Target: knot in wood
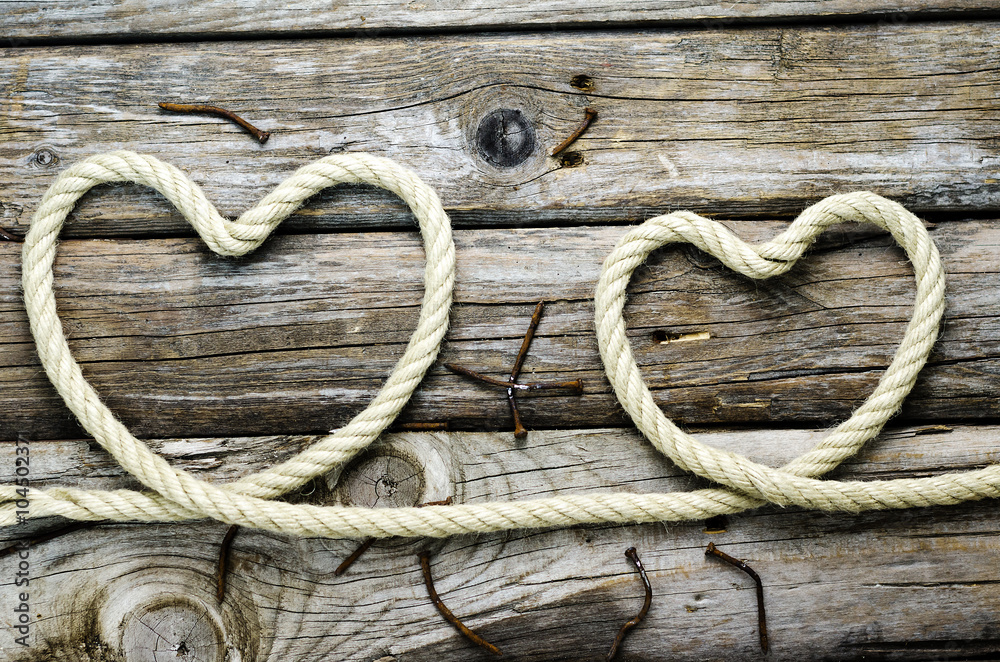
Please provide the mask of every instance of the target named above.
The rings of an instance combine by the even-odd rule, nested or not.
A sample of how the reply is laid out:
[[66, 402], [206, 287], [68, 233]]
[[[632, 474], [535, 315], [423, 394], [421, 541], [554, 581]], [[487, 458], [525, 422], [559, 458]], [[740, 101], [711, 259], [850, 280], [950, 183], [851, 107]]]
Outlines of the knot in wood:
[[478, 128], [476, 138], [477, 148], [482, 158], [494, 166], [505, 168], [514, 167], [524, 162], [535, 152], [537, 145], [535, 132], [529, 121], [519, 109], [499, 109], [488, 114], [481, 122]]
[[338, 488], [341, 500], [347, 505], [366, 507], [405, 507], [414, 506], [421, 501], [425, 488], [424, 471], [415, 460], [405, 456], [396, 449], [382, 449], [359, 459], [345, 471]]
[[226, 649], [225, 640], [214, 618], [210, 617], [202, 607], [185, 600], [165, 602], [131, 613], [123, 625], [122, 648], [127, 662], [157, 662], [167, 659], [176, 659], [188, 662], [224, 662]]
[[59, 164], [59, 159], [55, 152], [48, 148], [40, 148], [32, 154], [32, 160], [35, 165], [46, 168], [55, 166]]

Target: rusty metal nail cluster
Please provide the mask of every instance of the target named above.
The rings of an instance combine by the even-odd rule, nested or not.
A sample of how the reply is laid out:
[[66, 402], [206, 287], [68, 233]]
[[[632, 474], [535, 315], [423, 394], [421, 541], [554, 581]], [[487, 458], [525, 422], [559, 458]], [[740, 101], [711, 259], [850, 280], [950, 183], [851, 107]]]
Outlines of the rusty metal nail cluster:
[[515, 393], [519, 391], [566, 389], [578, 394], [583, 393], [583, 385], [582, 380], [577, 380], [565, 382], [544, 382], [518, 383], [517, 379], [520, 375], [521, 369], [544, 310], [544, 302], [538, 302], [535, 308], [513, 367], [507, 380], [505, 381], [489, 377], [464, 367], [449, 363], [444, 364], [446, 368], [455, 373], [481, 381], [488, 384], [506, 389], [507, 397], [515, 428], [514, 435], [519, 439], [526, 437], [528, 432], [523, 425], [516, 403]]

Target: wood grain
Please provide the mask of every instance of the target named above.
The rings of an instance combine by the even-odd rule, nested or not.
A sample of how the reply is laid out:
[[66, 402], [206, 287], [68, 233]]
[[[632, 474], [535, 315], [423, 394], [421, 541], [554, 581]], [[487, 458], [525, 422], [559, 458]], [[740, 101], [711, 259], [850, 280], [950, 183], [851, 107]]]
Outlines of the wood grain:
[[616, 0], [588, 3], [578, 0], [518, 1], [502, 5], [485, 1], [461, 2], [450, 0], [431, 3], [412, 2], [356, 1], [329, 3], [312, 0], [254, 2], [252, 9], [215, 0], [181, 5], [164, 0], [124, 0], [112, 4], [86, 3], [81, 1], [23, 0], [4, 2], [0, 28], [12, 45], [47, 40], [149, 39], [166, 35], [176, 39], [250, 35], [274, 37], [309, 34], [365, 36], [423, 30], [493, 30], [534, 28], [633, 26], [639, 24], [677, 24], [713, 28], [771, 19], [858, 19], [897, 24], [924, 17], [974, 15], [997, 9], [994, 3], [983, 0], [912, 0], [906, 3], [864, 2], [857, 0], [817, 0], [789, 3], [748, 0], [733, 3], [690, 1], [624, 3]]
[[[427, 599], [416, 561], [417, 551], [430, 548], [439, 593], [470, 626], [517, 660], [601, 660], [618, 628], [642, 604], [641, 584], [622, 551], [635, 544], [650, 574], [655, 598], [647, 620], [626, 640], [621, 660], [758, 660], [753, 586], [741, 573], [704, 558], [707, 541], [750, 563], [763, 577], [774, 659], [960, 659], [971, 651], [987, 657], [999, 653], [995, 631], [1000, 592], [992, 570], [997, 565], [995, 503], [985, 502], [954, 507], [849, 516], [766, 508], [713, 523], [713, 534], [703, 521], [665, 526], [595, 527], [463, 537], [446, 541], [394, 540], [377, 543], [341, 578], [331, 573], [357, 543], [349, 540], [295, 539], [242, 530], [234, 542], [226, 601], [215, 603], [213, 574], [224, 525], [205, 523], [154, 526], [116, 525], [78, 531], [31, 548], [37, 648], [15, 650], [11, 661], [64, 660], [174, 659], [182, 642], [193, 660], [222, 660], [221, 647], [235, 660], [324, 659], [407, 662], [488, 659], [441, 620]], [[390, 436], [308, 498], [314, 502], [337, 503], [340, 486], [378, 458], [409, 458], [424, 470], [424, 500], [450, 494], [459, 502], [530, 498], [568, 492], [676, 490], [698, 485], [658, 455], [632, 430], [593, 429], [534, 432], [519, 446], [500, 433], [403, 433]], [[873, 479], [961, 470], [1000, 460], [1000, 428], [993, 426], [927, 426], [892, 429], [836, 473], [836, 477]], [[165, 439], [153, 445], [173, 462], [211, 480], [227, 480], [287, 456], [309, 438]], [[80, 441], [31, 443], [35, 484], [111, 489], [134, 485], [100, 450]], [[824, 432], [809, 430], [706, 432], [704, 441], [779, 465], [815, 445]], [[13, 462], [13, 443], [0, 443], [0, 464]], [[11, 558], [0, 559], [0, 572], [12, 573]], [[120, 641], [128, 650], [115, 658]]]
[[[515, 442], [504, 395], [434, 366], [399, 421], [447, 422], [454, 432], [393, 433], [348, 465], [285, 497], [296, 502], [389, 506], [452, 498], [462, 503], [615, 490], [642, 492], [692, 489], [704, 485], [659, 455], [629, 426], [603, 376], [593, 331], [593, 289], [602, 261], [627, 224], [684, 207], [722, 218], [747, 241], [767, 240], [804, 207], [832, 193], [868, 188], [927, 216], [950, 278], [945, 325], [930, 362], [894, 426], [831, 476], [872, 480], [966, 470], [1000, 461], [998, 280], [1000, 67], [996, 3], [974, 0], [863, 3], [856, 0], [633, 3], [530, 2], [286, 3], [0, 1], [0, 228], [23, 233], [42, 194], [64, 167], [89, 155], [124, 148], [156, 155], [187, 171], [226, 215], [237, 216], [298, 167], [335, 151], [365, 151], [396, 158], [437, 188], [456, 226], [460, 280], [443, 359], [497, 376], [507, 375], [536, 300], [549, 301], [522, 378], [585, 380], [583, 397], [550, 392], [521, 398], [528, 439]], [[234, 662], [323, 659], [374, 662], [489, 660], [444, 622], [426, 597], [416, 554], [430, 550], [437, 589], [452, 610], [514, 661], [603, 660], [614, 634], [642, 603], [641, 583], [622, 551], [634, 544], [651, 574], [654, 607], [626, 641], [619, 660], [759, 660], [753, 587], [744, 575], [704, 557], [707, 542], [749, 562], [763, 576], [773, 660], [943, 660], [1000, 658], [996, 503], [847, 516], [768, 507], [710, 523], [596, 527], [377, 543], [341, 578], [332, 573], [359, 541], [291, 538], [241, 530], [232, 547], [225, 601], [215, 599], [221, 524], [103, 525], [70, 533], [30, 548], [32, 645], [25, 648], [0, 635], [0, 658], [14, 662]], [[169, 461], [213, 482], [232, 480], [281, 461], [365, 407], [403, 350], [420, 305], [423, 256], [410, 214], [396, 198], [367, 187], [345, 187], [318, 195], [254, 255], [231, 261], [212, 256], [159, 195], [135, 186], [111, 186], [89, 193], [71, 216], [56, 266], [57, 298], [71, 345], [89, 379], [124, 422]], [[890, 360], [910, 314], [913, 274], [888, 237], [870, 228], [838, 228], [786, 277], [762, 283], [739, 278], [690, 247], [659, 251], [633, 278], [626, 315], [634, 351], [658, 402], [671, 417], [710, 443], [777, 467], [808, 449], [860, 404]], [[0, 440], [30, 439], [32, 486], [107, 489], [140, 487], [77, 427], [38, 365], [19, 294], [20, 247], [0, 240]], [[158, 101], [216, 103], [275, 134], [264, 147], [220, 119], [164, 114]], [[14, 623], [16, 557], [0, 557], [0, 613]], [[547, 154], [578, 126], [589, 106], [599, 117], [563, 161]], [[0, 531], [0, 546], [61, 525], [52, 520]], [[0, 467], [14, 467], [14, 442], [2, 441]]]
[[[725, 215], [768, 217], [793, 215], [825, 195], [864, 188], [894, 198], [918, 212], [977, 211], [1000, 208], [996, 124], [1000, 117], [996, 21], [822, 27], [792, 26], [752, 29], [518, 33], [389, 38], [10, 48], [0, 60], [0, 182], [0, 227], [23, 231], [41, 196], [62, 168], [87, 156], [124, 147], [163, 158], [191, 175], [226, 215], [237, 215], [302, 165], [335, 151], [367, 151], [391, 157], [418, 171], [440, 194], [455, 223], [466, 227], [636, 222], [666, 209], [686, 208]], [[191, 229], [155, 193], [116, 186], [87, 196], [67, 230], [74, 236], [189, 234]], [[411, 220], [404, 206], [390, 195], [352, 188], [320, 195], [285, 231], [409, 228]], [[483, 158], [477, 139], [480, 122], [500, 109], [518, 110], [532, 125], [537, 141], [529, 157], [515, 167], [498, 167]], [[166, 113], [157, 108], [158, 101], [215, 103], [235, 111], [273, 136], [264, 147], [223, 119]], [[583, 165], [564, 167], [547, 153], [578, 126], [588, 105], [600, 115], [574, 147]], [[592, 77], [589, 93], [570, 85], [576, 75]]]
[[[422, 292], [423, 254], [415, 233], [332, 234], [275, 237], [252, 256], [238, 260], [216, 258], [197, 239], [71, 240], [61, 243], [56, 264], [57, 300], [74, 355], [113, 411], [140, 436], [312, 434], [338, 427], [366, 405], [401, 354], [415, 323]], [[633, 278], [626, 312], [633, 348], [654, 395], [671, 417], [683, 424], [828, 425], [848, 417], [875, 385], [892, 356], [911, 313], [912, 271], [889, 237], [858, 226], [834, 230], [790, 275], [760, 283], [736, 276], [691, 247], [660, 250]], [[583, 396], [545, 391], [519, 399], [528, 428], [628, 426], [604, 376], [594, 334], [592, 296], [601, 263], [624, 228], [570, 228], [458, 231], [456, 303], [441, 359], [496, 376], [508, 375], [536, 300], [550, 301], [524, 367], [524, 380], [584, 380]], [[987, 219], [936, 224], [932, 231], [949, 275], [948, 305], [942, 337], [903, 412], [903, 420], [983, 420], [998, 416], [994, 389], [1000, 364], [996, 246], [1000, 243], [1000, 223]], [[0, 244], [0, 383], [5, 384], [0, 437], [54, 438], [81, 435], [38, 364], [19, 294], [17, 246]], [[438, 362], [416, 393], [400, 421], [450, 422], [453, 429], [512, 429], [503, 392], [449, 373]], [[765, 241], [785, 226], [777, 221], [733, 224], [746, 241]]]

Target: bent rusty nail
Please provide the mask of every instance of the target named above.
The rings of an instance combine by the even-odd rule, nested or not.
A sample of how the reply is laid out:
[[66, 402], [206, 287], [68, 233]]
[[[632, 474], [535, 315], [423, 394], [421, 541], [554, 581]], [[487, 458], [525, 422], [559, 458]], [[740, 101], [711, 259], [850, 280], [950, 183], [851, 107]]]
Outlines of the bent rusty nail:
[[435, 589], [430, 569], [430, 552], [422, 551], [419, 556], [422, 571], [430, 599], [444, 618], [458, 629], [460, 633], [475, 644], [497, 656], [502, 658], [502, 653], [499, 648], [482, 638], [462, 623], [448, 608], [440, 598]]
[[733, 566], [740, 569], [750, 576], [755, 581], [756, 589], [760, 646], [763, 653], [767, 653], [769, 645], [766, 624], [766, 618], [763, 595], [762, 582], [759, 575], [743, 561], [735, 558], [723, 552], [717, 548], [713, 542], [709, 542], [706, 551], [706, 555], [713, 555]]
[[270, 132], [260, 130], [242, 118], [230, 111], [213, 105], [183, 104], [165, 102], [161, 102], [157, 105], [162, 109], [172, 112], [193, 113], [215, 115], [230, 120], [246, 130], [250, 133], [262, 144], [266, 143], [270, 135]]
[[592, 108], [586, 108], [584, 120], [578, 128], [565, 140], [551, 151], [551, 156], [556, 156], [575, 142], [586, 130], [593, 121], [597, 118], [598, 114], [596, 110]]
[[644, 619], [651, 605], [652, 591], [648, 577], [642, 564], [639, 558], [635, 547], [630, 547], [625, 552], [625, 556], [633, 561], [639, 573], [645, 589], [645, 596], [643, 604], [637, 615], [625, 623], [620, 629], [613, 642], [610, 650], [606, 658], [606, 662], [611, 662], [615, 656], [622, 641], [628, 631], [638, 625]]
[[21, 235], [17, 235], [9, 232], [0, 228], [0, 239], [13, 242], [22, 243], [24, 242], [24, 237]]
[[369, 549], [376, 539], [372, 537], [364, 540], [338, 567], [334, 572], [334, 576], [341, 576], [363, 553]]

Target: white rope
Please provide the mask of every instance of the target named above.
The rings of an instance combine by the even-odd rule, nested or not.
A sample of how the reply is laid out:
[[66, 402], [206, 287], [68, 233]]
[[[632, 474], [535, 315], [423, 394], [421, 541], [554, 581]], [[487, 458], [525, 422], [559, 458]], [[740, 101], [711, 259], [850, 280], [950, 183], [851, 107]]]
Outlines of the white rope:
[[[519, 528], [563, 527], [583, 523], [630, 523], [697, 519], [771, 503], [850, 512], [947, 504], [1000, 495], [1000, 466], [927, 478], [864, 482], [816, 480], [877, 435], [908, 394], [935, 341], [944, 305], [944, 274], [937, 251], [921, 221], [899, 205], [867, 192], [833, 196], [809, 208], [778, 237], [757, 247], [746, 244], [720, 224], [684, 211], [655, 218], [626, 233], [605, 262], [595, 296], [597, 336], [607, 375], [623, 407], [654, 446], [682, 467], [723, 486], [679, 493], [573, 495], [525, 501], [386, 509], [291, 504], [270, 500], [344, 463], [377, 438], [399, 413], [436, 357], [447, 326], [455, 274], [455, 254], [450, 223], [435, 193], [412, 172], [388, 160], [366, 155], [332, 155], [302, 168], [236, 221], [224, 220], [195, 184], [177, 169], [154, 158], [123, 151], [92, 157], [64, 171], [45, 195], [32, 221], [23, 252], [23, 293], [40, 359], [54, 386], [89, 433], [151, 492], [30, 489], [31, 518], [58, 515], [78, 520], [175, 521], [209, 517], [230, 523], [293, 534], [335, 537], [444, 536]], [[390, 190], [407, 202], [418, 220], [426, 251], [425, 292], [419, 322], [405, 353], [373, 402], [351, 422], [280, 465], [224, 485], [210, 484], [171, 466], [130, 433], [103, 404], [71, 354], [56, 309], [52, 271], [57, 237], [70, 210], [83, 193], [100, 183], [130, 181], [156, 188], [180, 210], [210, 247], [222, 255], [240, 255], [255, 249], [283, 219], [319, 190], [340, 183], [368, 183]], [[888, 230], [910, 257], [918, 283], [914, 314], [894, 360], [865, 404], [814, 449], [779, 470], [760, 465], [740, 455], [711, 448], [679, 430], [655, 404], [628, 346], [623, 316], [626, 287], [634, 269], [656, 248], [675, 242], [689, 242], [722, 260], [729, 268], [756, 279], [785, 273], [827, 226], [845, 221], [875, 224]], [[0, 486], [0, 526], [16, 522], [16, 486]]]

